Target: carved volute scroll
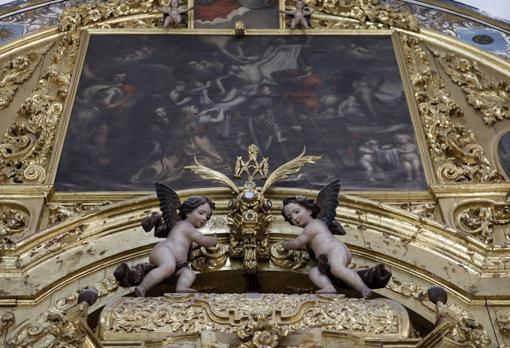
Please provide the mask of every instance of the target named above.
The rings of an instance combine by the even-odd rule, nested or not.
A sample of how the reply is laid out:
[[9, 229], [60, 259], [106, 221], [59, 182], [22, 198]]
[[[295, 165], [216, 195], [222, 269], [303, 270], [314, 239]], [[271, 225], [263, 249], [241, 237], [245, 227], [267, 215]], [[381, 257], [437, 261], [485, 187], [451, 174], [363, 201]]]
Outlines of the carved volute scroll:
[[510, 84], [506, 80], [496, 81], [489, 81], [486, 75], [480, 69], [476, 61], [460, 56], [448, 51], [431, 48], [435, 57], [437, 58], [444, 70], [450, 77], [453, 82], [462, 87], [468, 101], [473, 107], [481, 112], [483, 121], [488, 125], [491, 125], [498, 121], [510, 118]]

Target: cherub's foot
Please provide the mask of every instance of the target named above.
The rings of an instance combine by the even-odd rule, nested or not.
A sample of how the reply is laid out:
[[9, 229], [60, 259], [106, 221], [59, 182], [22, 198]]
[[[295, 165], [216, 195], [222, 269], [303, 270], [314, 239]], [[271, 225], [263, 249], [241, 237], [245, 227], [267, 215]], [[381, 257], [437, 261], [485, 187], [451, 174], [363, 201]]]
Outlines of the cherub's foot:
[[176, 288], [176, 293], [196, 293], [197, 291], [197, 290], [190, 288]]
[[366, 300], [369, 300], [375, 298], [376, 294], [370, 289], [368, 289], [362, 293], [362, 297]]
[[140, 285], [141, 286], [137, 286], [134, 290], [134, 294], [135, 292], [136, 297], [145, 297], [145, 291], [144, 287]]
[[327, 287], [320, 289], [315, 292], [318, 294], [335, 294], [337, 293], [336, 289], [332, 286], [331, 287]]

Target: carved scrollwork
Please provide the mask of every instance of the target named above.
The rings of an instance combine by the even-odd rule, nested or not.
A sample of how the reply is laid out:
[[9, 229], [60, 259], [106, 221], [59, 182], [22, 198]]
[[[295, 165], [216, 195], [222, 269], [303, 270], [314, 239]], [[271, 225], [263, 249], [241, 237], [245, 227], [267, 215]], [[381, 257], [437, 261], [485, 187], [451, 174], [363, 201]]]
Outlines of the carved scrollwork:
[[495, 225], [504, 225], [510, 223], [510, 196], [506, 196], [506, 202], [500, 203], [488, 200], [464, 203], [456, 209], [454, 213], [454, 218], [457, 226], [462, 232], [475, 237], [490, 245], [494, 242], [493, 237]]
[[510, 334], [510, 311], [497, 311], [496, 314], [496, 323], [499, 330], [503, 333], [507, 335]]
[[436, 204], [432, 202], [429, 202], [420, 204], [416, 204], [408, 202], [407, 202], [400, 204], [400, 208], [413, 213], [419, 216], [424, 218], [433, 219], [435, 218], [434, 213], [434, 212], [436, 208]]
[[13, 312], [5, 312], [0, 315], [0, 335], [3, 335], [15, 322], [15, 317]]
[[29, 226], [30, 216], [27, 210], [23, 206], [11, 203], [0, 202], [0, 238], [16, 234], [21, 232]]
[[295, 270], [303, 267], [309, 263], [310, 259], [306, 251], [290, 250], [284, 249], [281, 242], [277, 242], [271, 246], [271, 262], [277, 266], [284, 269], [288, 269]]
[[12, 100], [19, 86], [31, 76], [41, 60], [41, 59], [48, 50], [50, 45], [44, 47], [33, 51], [15, 56], [5, 63], [0, 68], [0, 109], [6, 108]]
[[[368, 301], [336, 295], [321, 296], [315, 295], [254, 294], [197, 294], [193, 295], [168, 295], [162, 298], [122, 298], [109, 304], [101, 314], [99, 331], [102, 339], [113, 340], [123, 337], [136, 337], [139, 331], [151, 332], [153, 338], [164, 338], [169, 334], [192, 333], [213, 330], [229, 333], [241, 332], [253, 317], [253, 313], [269, 313], [266, 318], [283, 329], [288, 328], [290, 332], [299, 332], [312, 326], [321, 328], [330, 332], [346, 332], [364, 337], [376, 337], [381, 334], [387, 337], [409, 337], [409, 319], [405, 309], [393, 301], [385, 300], [374, 300]], [[273, 336], [266, 339], [272, 342]]]
[[482, 147], [478, 144], [475, 134], [469, 129], [462, 125], [455, 125], [451, 117], [459, 117], [463, 115], [459, 107], [450, 96], [437, 73], [432, 70], [425, 51], [422, 47], [418, 38], [403, 34], [404, 49], [412, 83], [430, 151], [439, 181], [443, 183], [491, 183], [504, 182], [502, 175], [492, 166], [486, 157]]
[[219, 243], [215, 246], [211, 247], [202, 247], [197, 250], [193, 250], [190, 260], [190, 264], [191, 268], [197, 271], [209, 271], [221, 269], [225, 264], [228, 258], [228, 248], [224, 245]]
[[81, 239], [82, 236], [86, 229], [86, 225], [80, 225], [75, 228], [73, 228], [58, 235], [36, 246], [30, 250], [29, 256], [32, 257], [44, 251], [49, 252], [57, 250], [66, 245], [71, 244]]
[[67, 309], [73, 305], [77, 304], [78, 297], [81, 292], [85, 290], [90, 289], [95, 290], [98, 297], [104, 297], [117, 290], [119, 285], [116, 279], [112, 276], [106, 276], [103, 280], [84, 287], [79, 288], [78, 290], [65, 297], [58, 298], [55, 303], [55, 308], [59, 310], [63, 310]]
[[19, 329], [13, 337], [7, 339], [5, 343], [5, 348], [16, 348], [41, 346], [46, 346], [44, 343], [52, 342], [51, 347], [76, 347], [81, 346], [86, 337], [84, 333], [80, 331], [68, 317], [64, 311], [53, 309], [42, 313], [34, 323], [25, 325]]
[[[324, 26], [330, 28], [355, 29], [379, 29], [400, 28], [413, 31], [419, 31], [418, 23], [415, 16], [410, 12], [401, 8], [397, 9], [381, 4], [379, 0], [355, 0], [351, 1], [337, 0], [312, 0], [309, 4], [315, 9], [327, 15], [330, 15], [351, 20], [351, 22], [347, 21], [342, 24], [338, 24], [340, 19], [324, 16], [316, 22], [320, 26]], [[315, 17], [319, 18], [321, 14], [314, 14], [312, 17], [312, 22]], [[352, 23], [353, 19], [357, 23]]]
[[491, 347], [491, 340], [485, 328], [468, 312], [455, 304], [450, 304], [446, 310], [446, 315], [454, 319], [455, 324], [454, 328], [450, 331], [446, 337], [457, 345], [461, 345], [466, 347], [479, 348]]
[[506, 81], [491, 82], [487, 81], [486, 74], [479, 69], [477, 62], [454, 54], [451, 52], [432, 49], [434, 55], [438, 60], [444, 70], [450, 77], [453, 82], [462, 87], [468, 102], [475, 108], [481, 112], [483, 121], [488, 125], [491, 125], [498, 121], [510, 118], [510, 84]]
[[49, 223], [52, 224], [60, 223], [67, 220], [71, 217], [79, 215], [85, 215], [94, 212], [107, 205], [112, 203], [108, 201], [94, 204], [75, 203], [71, 206], [61, 205], [52, 204], [48, 205], [49, 215]]
[[272, 312], [253, 312], [249, 321], [237, 330], [237, 335], [242, 342], [237, 348], [277, 347], [281, 340], [287, 336], [289, 331], [287, 326], [279, 325], [276, 321], [272, 320]]

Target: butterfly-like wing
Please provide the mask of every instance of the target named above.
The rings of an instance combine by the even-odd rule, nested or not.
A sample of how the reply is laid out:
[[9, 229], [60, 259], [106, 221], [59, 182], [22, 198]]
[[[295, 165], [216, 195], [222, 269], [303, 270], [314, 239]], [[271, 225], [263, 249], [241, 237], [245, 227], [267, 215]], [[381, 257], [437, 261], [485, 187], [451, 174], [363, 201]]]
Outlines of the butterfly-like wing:
[[316, 203], [320, 209], [317, 218], [323, 221], [329, 228], [333, 234], [345, 235], [346, 233], [342, 226], [335, 220], [336, 213], [336, 209], [338, 205], [338, 197], [340, 189], [340, 181], [338, 179], [323, 187], [320, 191], [316, 199]]
[[[157, 182], [155, 186], [156, 193], [160, 203], [160, 207], [166, 227], [166, 234], [168, 234], [176, 222], [181, 220], [180, 216], [178, 215], [177, 210], [181, 204], [179, 197], [173, 189], [163, 183]], [[158, 235], [158, 237], [164, 237], [159, 235]]]

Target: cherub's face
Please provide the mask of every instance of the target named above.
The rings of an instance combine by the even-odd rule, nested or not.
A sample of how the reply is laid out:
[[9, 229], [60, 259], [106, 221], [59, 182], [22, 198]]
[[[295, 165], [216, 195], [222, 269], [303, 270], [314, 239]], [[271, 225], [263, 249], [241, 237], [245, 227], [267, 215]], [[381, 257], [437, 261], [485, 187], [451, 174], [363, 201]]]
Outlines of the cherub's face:
[[288, 203], [284, 208], [284, 213], [286, 218], [291, 221], [293, 225], [300, 227], [304, 227], [313, 219], [312, 215], [312, 211], [301, 205], [296, 203]]
[[211, 208], [208, 203], [204, 203], [196, 208], [190, 213], [187, 214], [185, 220], [192, 224], [195, 228], [200, 228], [204, 226], [207, 222], [211, 216], [212, 212]]

